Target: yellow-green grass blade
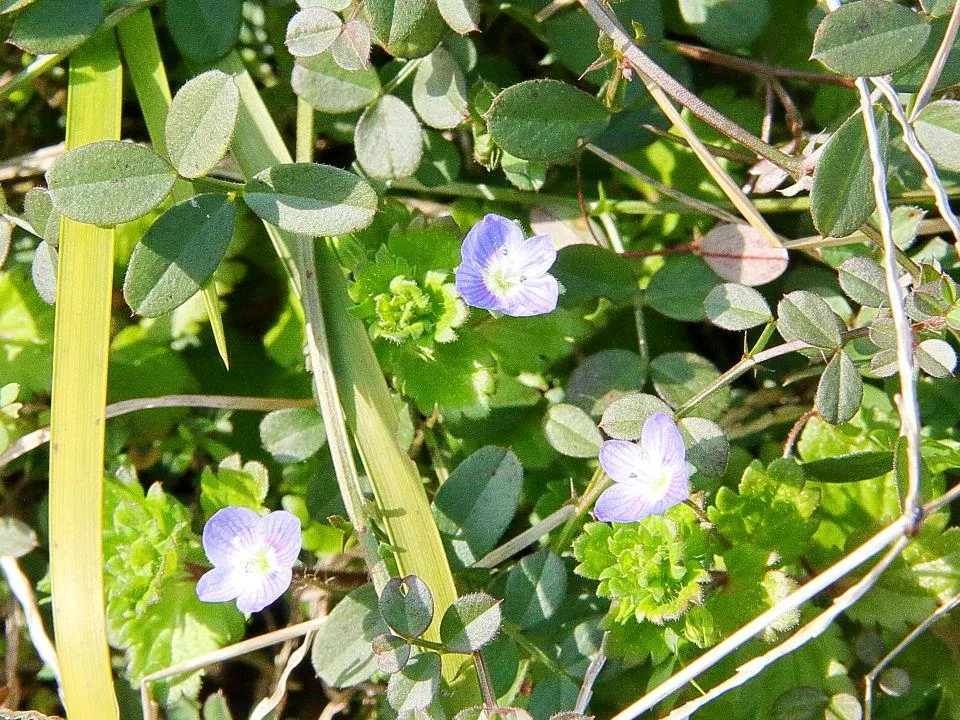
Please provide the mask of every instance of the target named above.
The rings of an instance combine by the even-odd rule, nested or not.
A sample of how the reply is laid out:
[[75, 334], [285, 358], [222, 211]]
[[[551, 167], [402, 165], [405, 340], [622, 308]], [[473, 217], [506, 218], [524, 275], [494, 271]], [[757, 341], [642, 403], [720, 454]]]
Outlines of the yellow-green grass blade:
[[[64, 702], [70, 720], [107, 720], [118, 717], [106, 634], [103, 590], [102, 511], [104, 451], [104, 413], [109, 352], [114, 230], [74, 222], [64, 217], [61, 231], [57, 298], [55, 318], [50, 464], [50, 566], [56, 646], [61, 667]], [[67, 150], [102, 139], [120, 138], [122, 71], [113, 36], [105, 34], [89, 41], [74, 53], [70, 61], [66, 137]]]

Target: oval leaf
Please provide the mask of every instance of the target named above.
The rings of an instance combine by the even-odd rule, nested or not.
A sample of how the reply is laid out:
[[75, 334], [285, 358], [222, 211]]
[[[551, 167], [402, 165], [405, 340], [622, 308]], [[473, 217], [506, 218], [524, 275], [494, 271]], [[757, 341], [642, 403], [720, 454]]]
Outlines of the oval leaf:
[[17, 14], [8, 41], [12, 44], [29, 53], [67, 54], [84, 42], [100, 25], [104, 19], [104, 10], [99, 0], [73, 0], [68, 8], [64, 7], [62, 0], [37, 0]]
[[411, 647], [404, 639], [390, 634], [376, 637], [371, 643], [373, 651], [376, 657], [378, 668], [386, 674], [393, 674], [398, 672], [406, 666], [411, 654]]
[[45, 241], [41, 241], [37, 246], [31, 268], [32, 280], [39, 295], [46, 303], [52, 305], [56, 303], [57, 287], [58, 253], [56, 247], [52, 246]]
[[316, 410], [311, 408], [287, 408], [268, 413], [262, 420], [259, 427], [260, 438], [264, 448], [280, 463], [293, 463], [300, 462], [312, 456], [321, 449], [326, 442], [326, 436], [322, 418]]
[[377, 662], [371, 646], [372, 639], [390, 633], [379, 612], [377, 595], [373, 585], [368, 583], [355, 590], [337, 604], [324, 623], [318, 628], [312, 650], [312, 662], [319, 677], [328, 685], [335, 688], [343, 688], [359, 684], [369, 679], [377, 669]]
[[560, 248], [557, 259], [551, 271], [566, 291], [560, 296], [560, 302], [566, 307], [586, 300], [604, 296], [615, 302], [626, 302], [632, 299], [637, 290], [637, 277], [626, 260], [617, 254], [595, 245], [581, 244], [575, 244]]
[[566, 587], [566, 571], [563, 561], [549, 549], [543, 549], [525, 558], [511, 569], [508, 576], [503, 607], [504, 616], [524, 629], [529, 628], [550, 619], [558, 610], [564, 599]]
[[610, 118], [603, 105], [593, 96], [565, 83], [554, 80], [531, 80], [506, 88], [495, 98], [487, 115], [489, 133], [496, 144], [506, 152], [520, 159], [559, 163], [573, 161], [581, 140], [592, 141], [605, 131]]
[[858, 256], [854, 256], [843, 262], [838, 269], [840, 285], [844, 292], [852, 299], [864, 306], [877, 308], [881, 307], [887, 303], [887, 298], [884, 272], [881, 266], [869, 258]]
[[688, 322], [700, 321], [706, 318], [704, 303], [708, 294], [718, 283], [718, 278], [701, 258], [691, 255], [676, 255], [667, 258], [664, 264], [654, 275], [649, 282], [644, 298], [646, 304], [661, 314], [672, 319]]
[[373, 177], [381, 179], [403, 178], [412, 175], [420, 165], [423, 152], [423, 134], [417, 117], [404, 101], [388, 94], [366, 109], [359, 119], [355, 133], [355, 140], [357, 159], [364, 170]]
[[938, 100], [925, 106], [914, 121], [914, 129], [920, 142], [937, 164], [943, 168], [955, 172], [960, 172], [960, 101], [952, 100]]
[[680, 420], [678, 426], [687, 449], [687, 461], [695, 467], [698, 473], [711, 477], [722, 477], [726, 471], [730, 447], [728, 438], [722, 428], [712, 421], [697, 417], [688, 417]]
[[440, 13], [447, 25], [457, 33], [463, 35], [479, 29], [478, 24], [480, 13], [479, 0], [437, 0], [437, 5]]
[[473, 593], [459, 598], [447, 609], [442, 618], [440, 628], [441, 640], [450, 652], [471, 653], [478, 650], [492, 641], [499, 631], [501, 624], [500, 602], [485, 593]]
[[[659, 395], [674, 408], [681, 406], [716, 379], [719, 375], [717, 368], [708, 360], [694, 353], [686, 352], [675, 352], [660, 355], [651, 362], [650, 374], [654, 387]], [[730, 387], [724, 387], [719, 389], [697, 407], [698, 414], [711, 419], [718, 417], [730, 402]]]
[[291, 82], [294, 92], [318, 111], [331, 114], [349, 113], [366, 107], [379, 96], [381, 88], [379, 77], [372, 67], [354, 71], [343, 70], [333, 59], [331, 54], [326, 53], [317, 57], [298, 59], [294, 65]]
[[422, 652], [417, 655], [399, 672], [391, 676], [387, 688], [387, 700], [400, 718], [412, 712], [426, 709], [436, 696], [440, 683], [441, 664], [439, 655], [432, 652]]
[[466, 82], [459, 66], [449, 52], [440, 45], [433, 52], [421, 61], [414, 79], [412, 97], [414, 107], [424, 122], [433, 128], [442, 129], [453, 128], [463, 122], [467, 114], [467, 97]]
[[768, 304], [761, 294], [752, 288], [737, 284], [721, 284], [711, 290], [704, 301], [704, 311], [708, 319], [716, 325], [725, 329], [743, 331], [769, 321], [772, 317]]
[[227, 54], [233, 47], [239, 37], [243, 6], [243, 0], [167, 0], [166, 5], [167, 25], [177, 46], [188, 59], [196, 63], [209, 63]]
[[364, 21], [358, 18], [354, 18], [345, 23], [340, 33], [331, 46], [331, 53], [334, 61], [338, 66], [347, 71], [354, 71], [368, 68], [371, 49], [371, 39], [369, 29]]
[[789, 260], [787, 250], [780, 246], [771, 245], [767, 238], [752, 226], [741, 224], [718, 224], [707, 233], [700, 241], [700, 252], [705, 261], [715, 273], [725, 280], [749, 286], [759, 286], [773, 281], [786, 270]]
[[932, 377], [943, 378], [952, 375], [957, 365], [957, 356], [952, 346], [943, 340], [937, 339], [928, 339], [921, 342], [917, 348], [916, 355], [919, 368]]
[[145, 317], [156, 317], [171, 311], [186, 302], [208, 282], [224, 257], [232, 236], [236, 214], [236, 204], [223, 194], [207, 194], [195, 196], [172, 206], [158, 218], [135, 247], [128, 266], [123, 289], [125, 299], [133, 311]]
[[317, 6], [302, 9], [293, 16], [288, 24], [285, 39], [285, 43], [290, 53], [295, 57], [311, 57], [321, 54], [329, 48], [340, 34], [343, 27], [343, 20], [331, 10]]
[[560, 453], [569, 457], [588, 458], [595, 458], [598, 454], [602, 438], [592, 418], [583, 410], [576, 406], [562, 403], [551, 406], [548, 410], [545, 421], [544, 433], [551, 446]]
[[800, 340], [813, 346], [828, 349], [834, 349], [840, 346], [842, 325], [839, 319], [824, 299], [813, 293], [801, 290], [786, 294], [778, 305], [777, 329], [786, 342]]
[[653, 395], [642, 393], [636, 393], [616, 400], [604, 411], [600, 425], [604, 432], [610, 437], [616, 439], [635, 440], [640, 438], [643, 425], [647, 418], [654, 413], [662, 411], [672, 415], [672, 409], [660, 399]]
[[172, 164], [180, 175], [187, 178], [197, 178], [209, 172], [224, 156], [234, 133], [240, 105], [240, 93], [233, 78], [219, 70], [210, 70], [195, 77], [186, 83], [174, 97], [166, 118], [165, 131], [165, 141], [167, 152]]
[[315, 236], [334, 236], [359, 230], [369, 225], [377, 209], [378, 199], [374, 190], [364, 181], [353, 173], [330, 166], [311, 163], [293, 163], [273, 166], [259, 173], [247, 183], [244, 194], [244, 201], [260, 218], [284, 230], [300, 234]]
[[734, 49], [749, 46], [760, 36], [770, 17], [770, 0], [740, 0], [733, 2], [726, 0], [680, 0], [679, 6], [682, 17], [707, 43], [723, 48]]
[[640, 355], [632, 351], [619, 348], [611, 348], [594, 354], [586, 358], [571, 374], [566, 389], [566, 401], [596, 417], [602, 415], [611, 402], [622, 396], [642, 389], [646, 380], [646, 368]]
[[859, 409], [863, 398], [863, 384], [857, 368], [845, 351], [839, 350], [828, 363], [820, 380], [816, 394], [815, 407], [824, 420], [832, 424], [842, 423], [851, 419]]
[[416, 638], [424, 633], [432, 621], [434, 610], [433, 596], [425, 582], [414, 574], [403, 578], [390, 578], [380, 595], [379, 606], [381, 614], [387, 624], [403, 637]]

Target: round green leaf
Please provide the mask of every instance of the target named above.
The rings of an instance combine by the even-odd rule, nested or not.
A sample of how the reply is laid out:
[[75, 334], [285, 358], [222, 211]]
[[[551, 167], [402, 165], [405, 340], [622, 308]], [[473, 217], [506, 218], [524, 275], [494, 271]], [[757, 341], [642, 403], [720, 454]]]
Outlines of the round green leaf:
[[379, 603], [380, 612], [387, 624], [402, 637], [415, 638], [423, 634], [429, 626], [433, 618], [434, 606], [432, 594], [424, 581], [414, 574], [403, 578], [393, 578], [388, 581], [381, 593]]
[[482, 592], [462, 596], [449, 606], [442, 618], [440, 628], [441, 640], [450, 652], [470, 653], [478, 650], [492, 641], [499, 631], [501, 624], [500, 602]]
[[405, 39], [412, 34], [418, 22], [427, 10], [428, 0], [367, 0], [364, 4], [363, 10], [371, 31], [378, 44], [385, 48]]
[[46, 303], [51, 305], [55, 304], [57, 295], [58, 252], [56, 247], [52, 246], [45, 241], [41, 241], [37, 246], [31, 268], [31, 274], [34, 285], [39, 295]]
[[135, 247], [128, 266], [123, 288], [125, 300], [134, 312], [146, 317], [157, 317], [173, 310], [188, 300], [207, 283], [222, 260], [230, 243], [236, 216], [236, 205], [224, 194], [205, 194], [190, 198], [170, 207], [154, 223]]
[[374, 638], [371, 644], [380, 671], [389, 674], [397, 673], [405, 667], [410, 657], [411, 647], [404, 639], [394, 635], [387, 634]]
[[618, 348], [613, 348], [598, 352], [586, 358], [571, 374], [566, 389], [566, 401], [596, 417], [602, 415], [611, 402], [624, 395], [641, 390], [646, 382], [646, 369], [640, 355], [632, 351]]
[[442, 17], [449, 27], [461, 35], [478, 30], [478, 22], [480, 15], [479, 0], [437, 0], [437, 6]]
[[[946, 34], [949, 18], [941, 17], [931, 22], [931, 30], [924, 47], [918, 55], [906, 65], [893, 74], [892, 79], [895, 89], [899, 92], [916, 92], [922, 84], [933, 61], [937, 54]], [[936, 85], [937, 91], [951, 87], [960, 81], [960, 37], [954, 40], [952, 49]]]
[[165, 141], [167, 152], [172, 164], [180, 175], [187, 178], [196, 178], [207, 174], [225, 154], [233, 135], [240, 107], [240, 93], [233, 78], [219, 70], [210, 70], [193, 78], [184, 85], [174, 97], [166, 118], [165, 131]]
[[36, 0], [17, 14], [8, 41], [23, 50], [34, 54], [49, 53], [67, 54], [84, 42], [99, 26], [104, 21], [104, 10], [99, 0], [72, 0], [69, 8], [65, 8], [62, 0]]
[[679, 5], [682, 17], [706, 43], [724, 48], [735, 49], [750, 45], [759, 37], [770, 17], [770, 0], [680, 0]]
[[924, 107], [914, 122], [914, 128], [919, 141], [938, 165], [953, 172], [960, 172], [960, 101], [952, 100], [938, 100]]
[[774, 702], [770, 712], [772, 720], [822, 720], [828, 704], [828, 697], [821, 689], [813, 687], [799, 686], [782, 693]]
[[[393, 41], [380, 42], [372, 23], [370, 27], [376, 41], [391, 55], [395, 57], [411, 59], [426, 56], [437, 46], [448, 32], [447, 26], [440, 13], [435, 0], [397, 0], [381, 0], [379, 2], [401, 4], [415, 12], [422, 7], [422, 12], [407, 32]], [[399, 27], [395, 25], [390, 32], [396, 32]], [[371, 5], [365, 2], [364, 9], [367, 10]], [[400, 14], [408, 15], [407, 9]], [[365, 14], [366, 19], [370, 20], [369, 14]]]
[[293, 463], [300, 462], [314, 455], [327, 441], [323, 422], [318, 412], [311, 408], [287, 408], [268, 413], [261, 421], [259, 428], [261, 442], [264, 448], [280, 463]]
[[688, 417], [680, 420], [678, 425], [687, 449], [687, 461], [695, 467], [698, 473], [711, 477], [722, 477], [726, 471], [729, 454], [729, 440], [721, 427], [712, 421], [697, 417]]
[[[812, 217], [815, 225], [823, 236], [844, 237], [853, 233], [868, 219], [875, 209], [875, 202], [871, 182], [872, 170], [863, 118], [857, 112], [841, 125], [826, 144], [817, 166], [810, 195]], [[877, 111], [875, 115], [879, 134], [882, 158], [886, 159], [889, 134], [889, 121], [886, 112]]]
[[187, 58], [196, 63], [207, 63], [226, 55], [233, 47], [239, 36], [242, 16], [243, 0], [167, 0], [166, 5], [167, 25], [176, 45]]
[[716, 325], [728, 330], [746, 330], [769, 321], [772, 317], [768, 304], [761, 294], [752, 288], [742, 285], [729, 283], [718, 285], [712, 289], [704, 301], [704, 311], [708, 319]]
[[244, 201], [260, 218], [284, 230], [300, 234], [315, 236], [334, 236], [362, 229], [369, 225], [377, 209], [378, 199], [374, 190], [364, 181], [354, 174], [332, 166], [310, 163], [293, 163], [273, 166], [261, 172], [248, 182], [244, 194]]
[[788, 342], [800, 340], [813, 346], [828, 349], [835, 349], [841, 345], [842, 324], [837, 316], [823, 298], [811, 292], [800, 290], [786, 294], [777, 306], [777, 328], [783, 338]]
[[773, 281], [785, 271], [789, 262], [787, 250], [781, 246], [771, 244], [768, 238], [750, 225], [720, 223], [713, 227], [700, 241], [700, 255], [713, 271], [725, 280], [748, 286], [759, 286]]
[[530, 698], [528, 709], [534, 718], [549, 718], [574, 705], [578, 697], [579, 685], [564, 676], [548, 676], [536, 683]]
[[815, 402], [816, 409], [824, 420], [832, 424], [839, 424], [850, 420], [860, 408], [863, 396], [863, 383], [855, 364], [843, 350], [839, 350], [833, 357], [825, 368], [818, 387]]
[[305, 8], [296, 13], [291, 19], [287, 27], [285, 43], [290, 53], [295, 57], [309, 57], [319, 55], [329, 48], [340, 34], [343, 24], [341, 18], [329, 9], [317, 6]]
[[543, 432], [551, 446], [560, 453], [569, 457], [588, 458], [597, 458], [602, 438], [592, 418], [581, 408], [568, 404], [555, 404], [548, 409]]
[[606, 297], [615, 302], [626, 302], [632, 299], [637, 290], [637, 277], [626, 260], [617, 254], [595, 245], [581, 244], [573, 244], [562, 248], [558, 252], [557, 260], [550, 271], [558, 280], [565, 291], [560, 297], [560, 302], [565, 306], [574, 305], [585, 300], [591, 300], [601, 296]]
[[28, 553], [38, 546], [37, 536], [33, 529], [24, 523], [12, 517], [1, 517], [0, 522], [0, 557], [20, 557]]
[[[660, 355], [652, 361], [650, 370], [652, 382], [657, 392], [667, 403], [676, 408], [684, 404], [719, 376], [717, 368], [708, 360], [694, 353], [684, 352], [674, 352]], [[722, 387], [696, 407], [698, 414], [711, 419], [718, 417], [729, 404], [730, 396], [729, 387]]]
[[460, 68], [450, 53], [442, 46], [438, 46], [431, 54], [421, 60], [414, 79], [412, 97], [414, 107], [424, 122], [433, 128], [442, 129], [453, 128], [463, 122], [467, 115], [467, 95], [466, 82]]
[[880, 675], [878, 679], [878, 686], [883, 693], [892, 697], [901, 697], [909, 693], [912, 685], [911, 679], [909, 673], [904, 669], [897, 667], [887, 667]]
[[48, 191], [44, 188], [36, 187], [30, 189], [24, 198], [24, 215], [36, 232], [49, 244], [53, 246], [58, 245], [61, 225], [61, 214], [54, 208]]
[[931, 377], [942, 378], [952, 375], [957, 365], [957, 356], [952, 346], [943, 340], [937, 339], [928, 339], [921, 342], [916, 350], [917, 362], [922, 370]]
[[364, 21], [359, 18], [352, 18], [345, 23], [341, 32], [334, 41], [331, 47], [331, 54], [335, 63], [343, 69], [350, 72], [368, 68], [371, 46], [371, 39], [369, 29]]
[[410, 660], [402, 670], [390, 677], [387, 688], [387, 700], [400, 718], [410, 713], [426, 709], [436, 696], [440, 683], [441, 664], [439, 655], [432, 652], [421, 652]]
[[511, 569], [508, 576], [503, 607], [504, 616], [525, 630], [553, 617], [564, 600], [566, 588], [566, 571], [563, 561], [549, 549], [543, 549], [525, 558]]
[[46, 177], [52, 203], [63, 215], [80, 222], [101, 225], [114, 225], [138, 218], [156, 207], [170, 192], [176, 176], [166, 161], [152, 150], [129, 142], [106, 140], [81, 146], [64, 154], [47, 170]]
[[605, 131], [610, 118], [603, 105], [594, 97], [568, 84], [554, 80], [531, 80], [506, 88], [495, 98], [487, 115], [489, 132], [496, 144], [506, 152], [520, 159], [559, 163], [572, 161], [582, 140], [592, 141]]
[[640, 438], [643, 425], [647, 418], [654, 413], [661, 412], [672, 414], [672, 409], [658, 397], [649, 394], [635, 393], [618, 399], [611, 403], [603, 413], [600, 426], [609, 437], [616, 439], [635, 440]]
[[402, 100], [388, 94], [366, 109], [359, 119], [355, 133], [356, 158], [365, 171], [375, 178], [386, 179], [407, 177], [413, 174], [419, 166], [423, 155], [423, 133], [416, 115]]
[[701, 258], [691, 255], [675, 255], [668, 258], [664, 264], [651, 278], [644, 297], [645, 303], [650, 307], [669, 318], [688, 322], [700, 321], [706, 318], [704, 303], [708, 294], [718, 283], [718, 278]]
[[838, 269], [840, 285], [845, 293], [852, 299], [864, 306], [878, 308], [886, 304], [887, 300], [884, 272], [880, 265], [868, 258], [861, 256], [854, 256], [844, 261]]
[[818, 27], [814, 41], [812, 57], [837, 73], [852, 77], [885, 75], [905, 65], [922, 50], [930, 32], [930, 26], [922, 16], [899, 4], [885, 0], [858, 0], [846, 4], [825, 16]]
[[295, 93], [318, 111], [333, 114], [349, 113], [366, 107], [379, 96], [381, 87], [378, 75], [372, 67], [354, 71], [343, 70], [333, 59], [331, 54], [325, 53], [319, 56], [311, 58], [299, 58], [294, 65], [291, 81], [292, 87]]
[[379, 612], [377, 595], [373, 585], [368, 583], [355, 590], [337, 604], [324, 623], [318, 628], [312, 650], [312, 662], [319, 677], [328, 685], [335, 688], [343, 688], [359, 684], [369, 679], [377, 669], [376, 659], [371, 646], [373, 639], [390, 633]]

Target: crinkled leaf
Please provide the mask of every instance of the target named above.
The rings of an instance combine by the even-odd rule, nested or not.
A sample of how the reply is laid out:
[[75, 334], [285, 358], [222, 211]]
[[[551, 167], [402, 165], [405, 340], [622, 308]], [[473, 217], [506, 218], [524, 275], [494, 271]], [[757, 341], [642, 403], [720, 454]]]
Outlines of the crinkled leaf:
[[201, 476], [200, 487], [200, 501], [205, 517], [209, 517], [222, 508], [233, 506], [247, 507], [255, 511], [261, 511], [269, 489], [269, 479], [267, 470], [260, 462], [249, 461], [241, 465], [239, 455], [233, 455], [223, 459], [215, 471], [209, 467], [205, 467]]
[[196, 178], [206, 174], [224, 157], [233, 135], [239, 113], [240, 97], [238, 88], [232, 77], [219, 70], [210, 70], [191, 79], [176, 93], [167, 115], [164, 136], [168, 156], [179, 174], [187, 178]]
[[373, 177], [383, 179], [408, 177], [417, 171], [423, 155], [423, 137], [422, 130], [415, 114], [402, 100], [388, 94], [366, 109], [359, 119], [355, 133], [355, 139], [357, 158], [363, 169]]

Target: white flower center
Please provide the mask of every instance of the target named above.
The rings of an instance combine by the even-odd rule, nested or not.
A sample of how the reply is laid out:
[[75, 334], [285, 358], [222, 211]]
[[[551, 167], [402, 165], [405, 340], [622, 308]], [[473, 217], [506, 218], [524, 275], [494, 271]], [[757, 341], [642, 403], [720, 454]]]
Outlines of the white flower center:
[[521, 272], [511, 266], [511, 258], [505, 246], [489, 260], [482, 275], [485, 286], [494, 296], [501, 300], [505, 299], [510, 293], [521, 286], [527, 279]]
[[662, 498], [669, 489], [671, 481], [671, 476], [666, 466], [660, 465], [650, 486], [650, 495], [657, 499]]
[[259, 577], [266, 575], [279, 568], [279, 563], [277, 559], [276, 554], [272, 547], [265, 543], [261, 543], [260, 545], [250, 550], [243, 559], [241, 564], [246, 574]]

